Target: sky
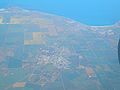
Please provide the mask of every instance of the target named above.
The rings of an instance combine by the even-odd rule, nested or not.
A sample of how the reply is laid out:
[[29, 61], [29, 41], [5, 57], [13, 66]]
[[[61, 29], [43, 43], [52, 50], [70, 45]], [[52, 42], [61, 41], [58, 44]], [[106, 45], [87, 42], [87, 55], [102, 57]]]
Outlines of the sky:
[[49, 13], [58, 15], [73, 19], [74, 20], [78, 21], [84, 24], [91, 25], [101, 26], [102, 25], [110, 25], [115, 23], [120, 20], [120, 0], [0, 0], [0, 8], [13, 7], [20, 7], [25, 9], [36, 10]]

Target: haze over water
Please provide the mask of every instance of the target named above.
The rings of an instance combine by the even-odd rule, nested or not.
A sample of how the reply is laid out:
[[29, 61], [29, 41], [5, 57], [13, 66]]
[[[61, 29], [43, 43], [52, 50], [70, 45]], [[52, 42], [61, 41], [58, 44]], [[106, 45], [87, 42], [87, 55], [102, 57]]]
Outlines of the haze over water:
[[120, 20], [120, 11], [119, 13], [120, 5], [120, 0], [0, 0], [0, 8], [9, 7], [13, 7], [15, 6], [27, 9], [37, 10], [45, 12], [54, 14], [59, 15], [70, 18], [85, 24], [92, 25], [109, 25], [113, 24], [118, 21]]

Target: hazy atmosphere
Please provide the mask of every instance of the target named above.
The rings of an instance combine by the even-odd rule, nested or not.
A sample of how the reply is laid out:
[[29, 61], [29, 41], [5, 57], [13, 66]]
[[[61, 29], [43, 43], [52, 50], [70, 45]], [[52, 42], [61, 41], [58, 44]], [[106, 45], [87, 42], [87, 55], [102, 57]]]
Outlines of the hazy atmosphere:
[[0, 90], [120, 90], [120, 20], [120, 0], [0, 0]]

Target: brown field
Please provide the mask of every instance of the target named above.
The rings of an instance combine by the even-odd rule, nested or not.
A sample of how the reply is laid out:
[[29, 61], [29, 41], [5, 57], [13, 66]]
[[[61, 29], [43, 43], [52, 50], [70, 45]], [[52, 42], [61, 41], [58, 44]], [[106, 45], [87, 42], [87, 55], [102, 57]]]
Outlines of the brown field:
[[27, 83], [23, 82], [17, 82], [15, 83], [14, 83], [12, 87], [14, 88], [18, 88], [25, 87], [25, 84]]
[[87, 67], [86, 70], [87, 75], [90, 77], [94, 76], [95, 72], [94, 71], [91, 67]]

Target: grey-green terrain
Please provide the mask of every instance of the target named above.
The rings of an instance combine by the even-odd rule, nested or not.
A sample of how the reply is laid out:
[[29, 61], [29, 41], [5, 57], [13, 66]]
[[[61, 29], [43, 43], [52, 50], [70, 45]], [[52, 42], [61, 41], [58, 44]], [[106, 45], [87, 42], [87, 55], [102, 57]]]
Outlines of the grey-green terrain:
[[119, 39], [120, 31], [120, 22], [115, 23], [114, 25], [106, 26], [92, 26], [86, 25], [64, 17], [35, 11], [32, 11], [19, 8], [9, 8], [5, 9], [0, 9], [0, 90], [120, 90], [120, 66], [118, 60], [118, 52], [117, 48]]

